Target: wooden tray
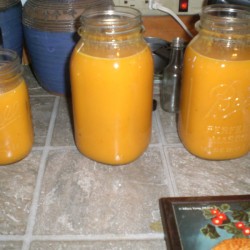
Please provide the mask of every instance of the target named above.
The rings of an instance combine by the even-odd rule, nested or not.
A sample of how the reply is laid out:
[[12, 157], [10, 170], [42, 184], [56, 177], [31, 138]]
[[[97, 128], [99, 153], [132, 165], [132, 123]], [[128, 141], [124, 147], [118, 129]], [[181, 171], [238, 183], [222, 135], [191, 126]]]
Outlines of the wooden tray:
[[161, 198], [159, 202], [163, 226], [165, 234], [165, 238], [168, 250], [210, 250], [224, 240], [234, 238], [241, 238], [248, 239], [250, 250], [250, 195], [240, 195], [238, 196], [222, 196], [200, 197], [183, 197]]

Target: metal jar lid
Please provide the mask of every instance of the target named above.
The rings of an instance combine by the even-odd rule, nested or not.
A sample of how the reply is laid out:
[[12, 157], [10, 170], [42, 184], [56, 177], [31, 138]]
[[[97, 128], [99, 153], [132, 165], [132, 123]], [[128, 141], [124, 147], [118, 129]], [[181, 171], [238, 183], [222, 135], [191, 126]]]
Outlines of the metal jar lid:
[[33, 28], [44, 31], [71, 32], [76, 31], [80, 25], [80, 17], [83, 11], [88, 8], [93, 7], [102, 7], [106, 6], [113, 5], [113, 0], [27, 0], [23, 8], [23, 25], [27, 27]]

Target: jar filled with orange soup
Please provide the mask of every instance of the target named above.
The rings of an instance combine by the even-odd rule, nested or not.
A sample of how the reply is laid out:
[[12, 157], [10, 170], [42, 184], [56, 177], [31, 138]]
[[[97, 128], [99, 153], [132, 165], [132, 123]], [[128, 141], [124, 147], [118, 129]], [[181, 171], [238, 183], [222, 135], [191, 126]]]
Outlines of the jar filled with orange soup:
[[185, 147], [193, 154], [202, 158], [214, 160], [223, 160], [237, 158], [242, 156], [248, 153], [250, 148], [250, 15], [249, 8], [241, 6], [231, 5], [218, 5], [216, 4], [205, 7], [201, 15], [198, 35], [190, 42], [185, 52], [179, 117], [178, 124], [179, 135]]
[[86, 156], [96, 161], [106, 164], [115, 165], [126, 164], [135, 160], [144, 152], [150, 141], [152, 122], [153, 68], [153, 61], [151, 51], [143, 37], [143, 30], [141, 16], [140, 12], [136, 9], [125, 7], [112, 7], [104, 9], [92, 9], [85, 11], [81, 17], [82, 24], [79, 31], [81, 37], [72, 54], [70, 69], [73, 112], [75, 141], [80, 152]]
[[0, 49], [0, 165], [7, 165], [21, 160], [29, 154], [33, 144], [33, 129], [31, 116], [30, 105], [27, 86], [22, 74], [22, 66], [20, 63], [20, 59], [15, 51], [4, 49]]

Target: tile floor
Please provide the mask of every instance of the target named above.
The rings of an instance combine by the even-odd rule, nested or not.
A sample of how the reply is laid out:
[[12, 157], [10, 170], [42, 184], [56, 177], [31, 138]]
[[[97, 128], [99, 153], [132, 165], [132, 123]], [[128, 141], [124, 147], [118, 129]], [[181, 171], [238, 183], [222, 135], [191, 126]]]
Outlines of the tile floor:
[[86, 158], [77, 151], [74, 143], [71, 124], [70, 108], [65, 98], [51, 95], [38, 86], [27, 65], [25, 71], [26, 80], [29, 86], [35, 134], [34, 146], [29, 156], [20, 162], [7, 166], [0, 166], [0, 250], [38, 250], [70, 249], [111, 250], [165, 250], [164, 234], [162, 228], [158, 202], [160, 197], [177, 196], [193, 196], [250, 194], [250, 154], [240, 159], [225, 161], [207, 161], [196, 158], [187, 152], [179, 141], [176, 131], [175, 117], [162, 111], [159, 107], [153, 113], [153, 127], [151, 143], [146, 152], [136, 161], [125, 166], [113, 167], [97, 163]]

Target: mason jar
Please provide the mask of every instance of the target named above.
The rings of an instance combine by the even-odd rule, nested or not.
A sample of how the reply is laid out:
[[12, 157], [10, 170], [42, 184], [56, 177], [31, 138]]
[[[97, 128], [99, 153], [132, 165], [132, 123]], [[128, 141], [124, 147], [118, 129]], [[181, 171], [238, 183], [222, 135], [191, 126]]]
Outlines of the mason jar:
[[151, 51], [143, 37], [143, 31], [141, 14], [138, 10], [127, 7], [112, 7], [104, 9], [91, 9], [84, 12], [81, 18], [81, 25], [79, 32], [81, 37], [72, 54], [70, 69], [75, 138], [76, 144], [80, 152], [93, 160], [107, 164], [115, 165], [128, 163], [139, 157], [147, 147], [150, 141], [152, 121], [153, 70], [153, 61]]
[[16, 52], [6, 49], [0, 49], [0, 165], [4, 165], [16, 162], [27, 156], [31, 149], [33, 144], [33, 130], [30, 107], [28, 92], [26, 84], [22, 74], [22, 67], [20, 63], [20, 60]]
[[203, 9], [198, 27], [199, 31], [197, 36], [193, 39], [187, 47], [184, 58], [184, 65], [180, 103], [180, 110], [178, 122], [178, 129], [180, 138], [186, 148], [193, 154], [202, 158], [214, 160], [223, 160], [241, 157], [249, 152], [250, 144], [250, 32], [250, 9], [246, 7], [234, 5], [215, 5], [208, 6]]

